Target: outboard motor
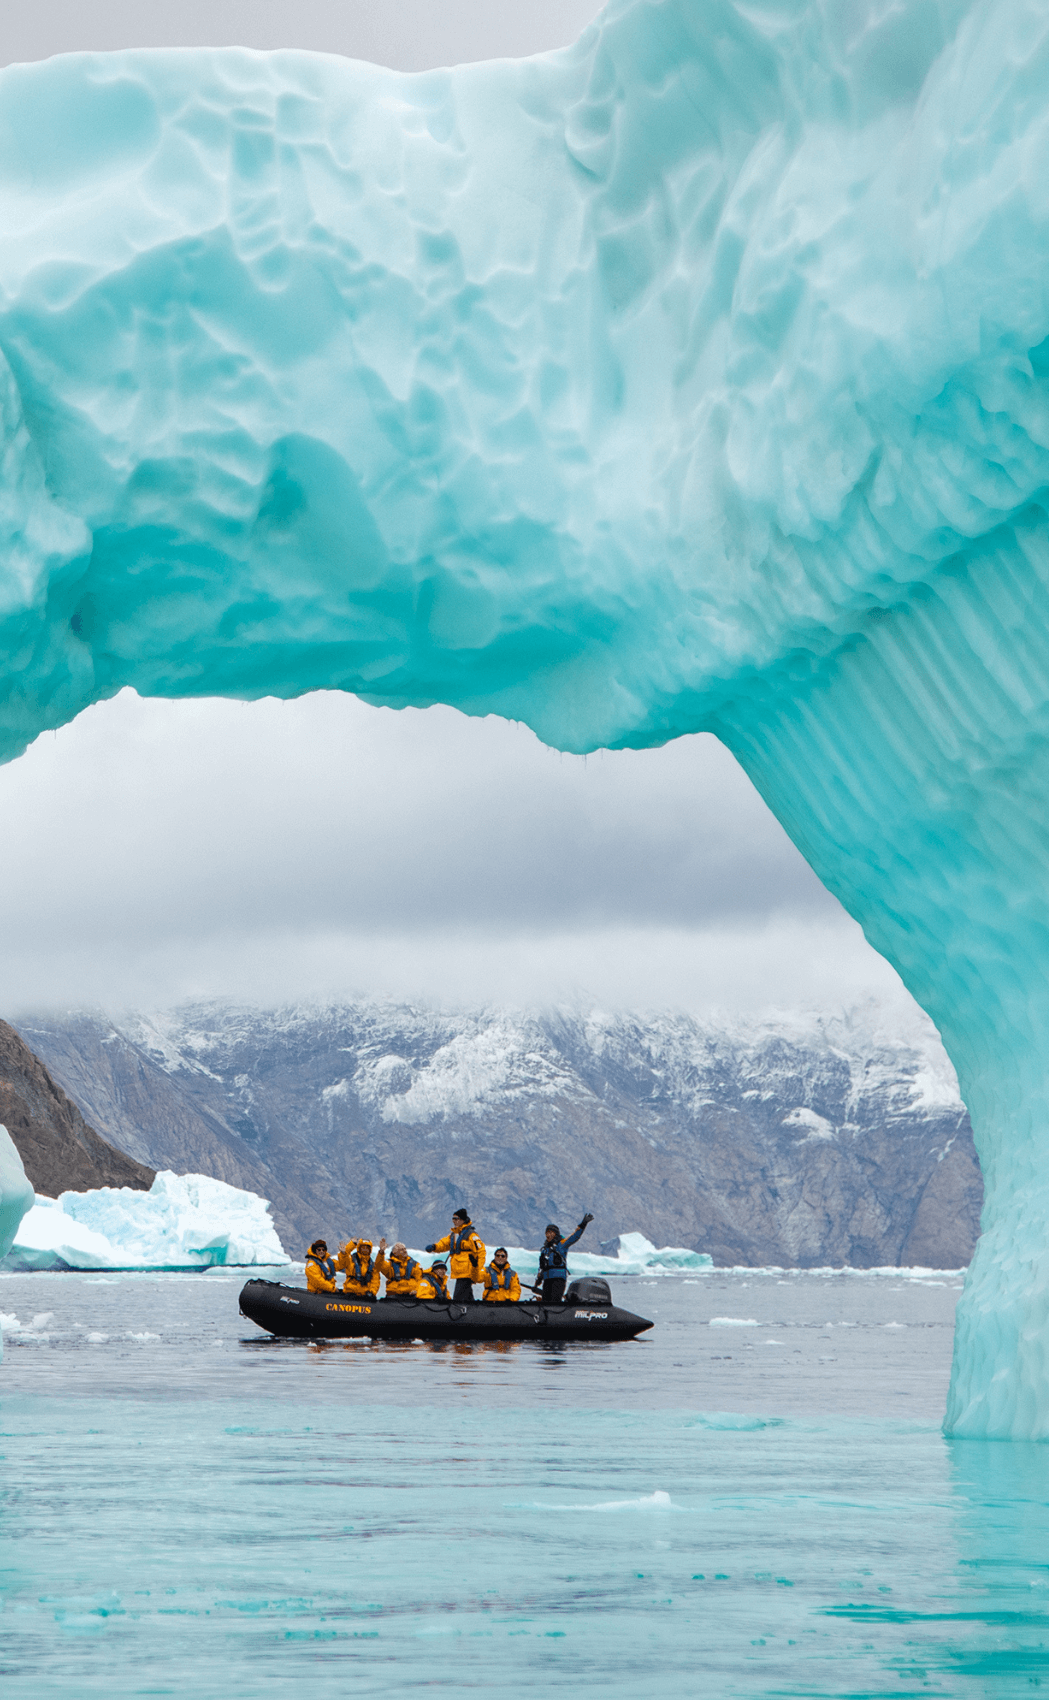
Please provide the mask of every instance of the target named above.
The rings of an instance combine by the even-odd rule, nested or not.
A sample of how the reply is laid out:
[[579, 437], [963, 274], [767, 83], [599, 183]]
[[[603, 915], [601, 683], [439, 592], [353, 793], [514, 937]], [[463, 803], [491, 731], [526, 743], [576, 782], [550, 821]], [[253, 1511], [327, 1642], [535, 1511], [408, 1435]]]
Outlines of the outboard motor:
[[562, 1302], [566, 1304], [577, 1304], [590, 1306], [599, 1305], [612, 1306], [612, 1299], [608, 1282], [602, 1278], [592, 1277], [584, 1277], [571, 1281], [567, 1288]]

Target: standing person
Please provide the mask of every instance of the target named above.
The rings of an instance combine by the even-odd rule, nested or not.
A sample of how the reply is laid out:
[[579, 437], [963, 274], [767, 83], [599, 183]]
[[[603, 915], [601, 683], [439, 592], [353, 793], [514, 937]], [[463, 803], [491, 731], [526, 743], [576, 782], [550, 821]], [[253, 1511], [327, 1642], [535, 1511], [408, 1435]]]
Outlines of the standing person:
[[540, 1252], [538, 1277], [535, 1288], [543, 1301], [557, 1303], [562, 1299], [568, 1274], [566, 1253], [579, 1239], [587, 1226], [593, 1219], [592, 1213], [586, 1213], [571, 1236], [562, 1238], [560, 1228], [555, 1224], [548, 1224], [545, 1233], [545, 1243]]
[[403, 1242], [396, 1242], [392, 1248], [388, 1259], [380, 1254], [377, 1266], [386, 1279], [386, 1297], [415, 1296], [417, 1283], [422, 1272], [419, 1265], [410, 1256]]
[[308, 1291], [313, 1292], [332, 1292], [337, 1290], [335, 1260], [329, 1256], [326, 1242], [322, 1239], [317, 1239], [311, 1244], [305, 1260], [305, 1269]]
[[468, 1212], [462, 1208], [453, 1214], [451, 1234], [426, 1247], [427, 1252], [449, 1251], [451, 1274], [455, 1282], [452, 1298], [457, 1303], [474, 1303], [473, 1284], [483, 1281], [486, 1250], [471, 1222]]
[[435, 1261], [431, 1268], [421, 1273], [415, 1290], [419, 1299], [436, 1299], [449, 1302], [446, 1264], [442, 1261]]
[[385, 1251], [386, 1243], [384, 1237], [380, 1242], [378, 1260], [372, 1256], [372, 1242], [367, 1239], [360, 1239], [355, 1242], [350, 1242], [340, 1255], [339, 1265], [347, 1271], [342, 1292], [362, 1298], [377, 1298], [380, 1279], [380, 1265]]
[[509, 1264], [506, 1248], [501, 1247], [496, 1249], [491, 1262], [485, 1273], [483, 1299], [488, 1302], [519, 1302], [521, 1290], [519, 1277]]

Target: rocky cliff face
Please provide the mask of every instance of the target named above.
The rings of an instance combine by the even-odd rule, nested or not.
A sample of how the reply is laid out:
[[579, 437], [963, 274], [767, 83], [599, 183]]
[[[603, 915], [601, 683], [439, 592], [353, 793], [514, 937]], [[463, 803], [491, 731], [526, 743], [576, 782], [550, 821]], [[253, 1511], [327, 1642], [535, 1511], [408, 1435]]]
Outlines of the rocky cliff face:
[[155, 1171], [107, 1143], [85, 1121], [81, 1113], [11, 1026], [0, 1020], [0, 1124], [6, 1126], [22, 1160], [28, 1179], [36, 1192], [52, 1197], [64, 1190], [86, 1190], [103, 1186], [124, 1186], [147, 1191], [153, 1182]]
[[98, 1128], [141, 1162], [210, 1173], [270, 1197], [283, 1242], [295, 1253], [319, 1231], [332, 1240], [351, 1231], [383, 1232], [421, 1245], [445, 1230], [452, 1209], [465, 1201], [490, 1242], [534, 1244], [548, 1218], [571, 1224], [587, 1208], [595, 1211], [595, 1242], [629, 1231], [707, 1251], [721, 1264], [926, 1264], [953, 1268], [968, 1262], [977, 1232], [982, 1189], [967, 1119], [952, 1072], [931, 1029], [901, 1041], [860, 1020], [714, 1029], [687, 1018], [491, 1012], [448, 1015], [377, 1001], [339, 1007], [265, 1012], [211, 1005], [113, 1022], [91, 1015], [22, 1020], [19, 1029]]

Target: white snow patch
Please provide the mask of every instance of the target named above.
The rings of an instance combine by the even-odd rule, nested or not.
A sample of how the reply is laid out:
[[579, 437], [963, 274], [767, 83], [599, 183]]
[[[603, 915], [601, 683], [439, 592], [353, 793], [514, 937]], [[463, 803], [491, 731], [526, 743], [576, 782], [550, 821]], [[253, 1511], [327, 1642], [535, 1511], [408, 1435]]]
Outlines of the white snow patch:
[[387, 1054], [360, 1062], [352, 1083], [362, 1103], [378, 1110], [384, 1121], [413, 1124], [474, 1114], [485, 1104], [511, 1102], [529, 1096], [580, 1098], [578, 1084], [550, 1050], [537, 1050], [530, 1023], [506, 1016], [468, 1019], [466, 1028], [437, 1048], [425, 1063], [412, 1066], [403, 1057]]
[[834, 1140], [835, 1130], [829, 1121], [807, 1107], [799, 1106], [788, 1113], [783, 1119], [784, 1126], [804, 1128], [806, 1140]]

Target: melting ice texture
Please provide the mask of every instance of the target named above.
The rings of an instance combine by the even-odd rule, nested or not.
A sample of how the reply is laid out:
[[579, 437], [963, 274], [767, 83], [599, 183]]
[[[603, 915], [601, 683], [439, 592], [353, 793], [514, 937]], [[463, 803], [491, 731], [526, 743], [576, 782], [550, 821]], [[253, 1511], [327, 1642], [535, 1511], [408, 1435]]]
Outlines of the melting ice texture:
[[228, 1265], [280, 1265], [289, 1263], [271, 1220], [267, 1200], [209, 1177], [160, 1171], [147, 1193], [124, 1187], [62, 1193], [56, 1201], [38, 1197], [17, 1228], [11, 1249], [0, 1262], [0, 1269], [19, 1272], [50, 1269], [189, 1269]]
[[10, 658], [0, 729], [5, 754], [125, 685], [156, 695], [290, 696], [324, 685], [395, 706], [437, 702], [518, 717], [560, 749], [642, 745], [707, 728], [735, 752], [801, 849], [939, 1025], [969, 1107], [988, 1185], [983, 1234], [961, 1307], [948, 1424], [958, 1435], [1049, 1436], [1049, 1081], [1049, 524], [1049, 16], [1021, 0], [861, 0], [845, 8], [811, 0], [615, 0], [572, 49], [545, 57], [408, 76], [315, 55], [232, 50], [73, 56], [0, 75], [0, 652]]

